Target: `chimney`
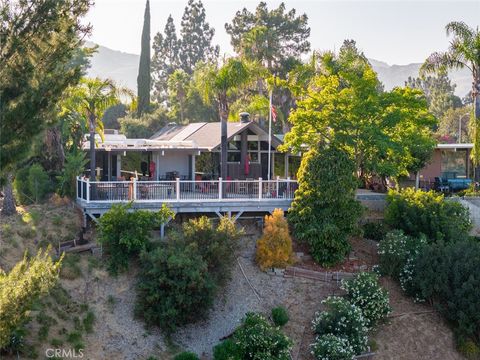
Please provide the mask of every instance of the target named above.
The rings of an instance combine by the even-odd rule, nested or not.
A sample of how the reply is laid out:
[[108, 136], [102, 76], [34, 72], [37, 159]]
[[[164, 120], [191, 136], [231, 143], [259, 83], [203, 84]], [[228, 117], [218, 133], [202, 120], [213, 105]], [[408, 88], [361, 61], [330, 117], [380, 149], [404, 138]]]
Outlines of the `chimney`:
[[240, 120], [242, 123], [246, 123], [250, 122], [250, 114], [247, 112], [242, 112], [238, 115], [240, 115]]

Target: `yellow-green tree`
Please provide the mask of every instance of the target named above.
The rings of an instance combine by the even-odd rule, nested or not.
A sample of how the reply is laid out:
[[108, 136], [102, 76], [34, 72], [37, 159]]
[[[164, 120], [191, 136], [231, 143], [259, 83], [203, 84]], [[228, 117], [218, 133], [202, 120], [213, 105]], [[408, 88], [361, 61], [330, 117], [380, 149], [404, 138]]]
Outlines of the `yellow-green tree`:
[[8, 274], [0, 271], [0, 350], [9, 344], [12, 332], [24, 321], [34, 301], [40, 296], [47, 293], [56, 284], [58, 277], [61, 264], [61, 260], [54, 262], [47, 252], [40, 250], [36, 256], [30, 259], [26, 256], [18, 263], [14, 267]]
[[288, 224], [282, 209], [275, 209], [272, 215], [265, 216], [265, 224], [262, 237], [257, 242], [256, 261], [262, 270], [273, 267], [284, 268], [293, 262], [293, 255], [292, 240], [289, 233]]

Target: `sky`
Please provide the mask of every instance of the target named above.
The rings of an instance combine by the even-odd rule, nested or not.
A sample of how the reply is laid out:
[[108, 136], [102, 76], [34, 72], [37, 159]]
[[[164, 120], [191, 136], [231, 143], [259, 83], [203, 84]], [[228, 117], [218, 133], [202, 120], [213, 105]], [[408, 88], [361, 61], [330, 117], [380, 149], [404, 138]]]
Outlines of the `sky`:
[[[480, 0], [459, 1], [411, 0], [377, 0], [373, 1], [355, 0], [346, 1], [340, 0], [285, 0], [287, 9], [294, 8], [300, 13], [307, 13], [311, 30], [310, 42], [313, 50], [334, 50], [340, 47], [344, 39], [354, 39], [361, 50], [370, 58], [393, 64], [403, 65], [422, 62], [432, 52], [447, 49], [448, 43], [444, 28], [449, 21], [463, 21], [472, 26], [480, 26]], [[145, 0], [96, 0], [85, 20], [94, 27], [89, 40], [112, 49], [130, 53], [139, 54]], [[259, 1], [243, 0], [203, 0], [206, 11], [207, 20], [216, 31], [213, 42], [220, 45], [222, 54], [233, 54], [230, 39], [223, 25], [232, 20], [236, 12], [245, 7], [253, 12]], [[156, 33], [163, 30], [169, 14], [173, 16], [178, 32], [181, 19], [187, 0], [150, 0], [152, 41]], [[267, 1], [269, 8], [277, 7], [280, 1]]]

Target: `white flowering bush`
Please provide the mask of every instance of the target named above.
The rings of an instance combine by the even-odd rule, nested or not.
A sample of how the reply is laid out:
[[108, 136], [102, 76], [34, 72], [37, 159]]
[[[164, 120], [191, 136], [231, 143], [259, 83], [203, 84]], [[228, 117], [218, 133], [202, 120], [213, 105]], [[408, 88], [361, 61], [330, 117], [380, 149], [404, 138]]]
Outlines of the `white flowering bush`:
[[365, 319], [360, 308], [343, 298], [337, 297], [330, 297], [321, 302], [327, 306], [327, 311], [316, 313], [313, 323], [313, 328], [316, 334], [320, 337], [326, 334], [330, 334], [341, 337], [346, 338], [349, 342], [355, 354], [361, 354], [366, 348], [368, 339], [367, 334], [368, 330]]
[[290, 360], [290, 350], [292, 346], [291, 340], [276, 327], [272, 326], [262, 315], [253, 313], [247, 313], [242, 325], [235, 331], [233, 338], [233, 345], [235, 349], [234, 353], [239, 359], [262, 360]]
[[352, 279], [346, 280], [342, 280], [341, 287], [347, 293], [345, 297], [349, 302], [359, 307], [361, 310], [368, 328], [371, 328], [375, 326], [391, 312], [391, 308], [389, 304], [389, 293], [379, 285], [379, 277], [377, 274], [369, 272], [361, 272]]
[[331, 334], [325, 334], [317, 337], [314, 344], [312, 344], [312, 354], [316, 359], [321, 360], [350, 360], [354, 358], [355, 352], [353, 348], [349, 342], [347, 338], [342, 337]]
[[422, 235], [417, 238], [414, 238], [406, 235], [400, 230], [395, 230], [388, 233], [384, 239], [379, 242], [378, 249], [378, 254], [380, 255], [379, 270], [382, 275], [387, 275], [399, 280], [400, 273], [401, 273], [409, 257], [413, 256], [419, 252], [427, 243], [427, 239]]

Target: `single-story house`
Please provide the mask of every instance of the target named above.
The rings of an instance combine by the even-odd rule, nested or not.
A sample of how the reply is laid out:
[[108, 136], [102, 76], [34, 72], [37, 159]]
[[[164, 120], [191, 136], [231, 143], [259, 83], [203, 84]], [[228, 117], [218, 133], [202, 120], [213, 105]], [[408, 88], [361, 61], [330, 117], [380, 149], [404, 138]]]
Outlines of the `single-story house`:
[[[202, 122], [185, 125], [170, 123], [152, 135], [150, 139], [129, 139], [115, 130], [105, 130], [103, 142], [97, 134], [96, 151], [97, 176], [99, 180], [110, 181], [135, 177], [152, 180], [171, 180], [178, 178], [185, 180], [218, 179], [220, 171], [221, 122]], [[227, 122], [228, 159], [227, 170], [229, 179], [268, 179], [268, 132], [253, 121]], [[300, 156], [281, 152], [277, 149], [282, 143], [279, 137], [272, 135], [271, 146], [270, 178], [295, 178], [300, 162]], [[83, 145], [83, 150], [88, 151], [91, 145], [86, 140]]]

